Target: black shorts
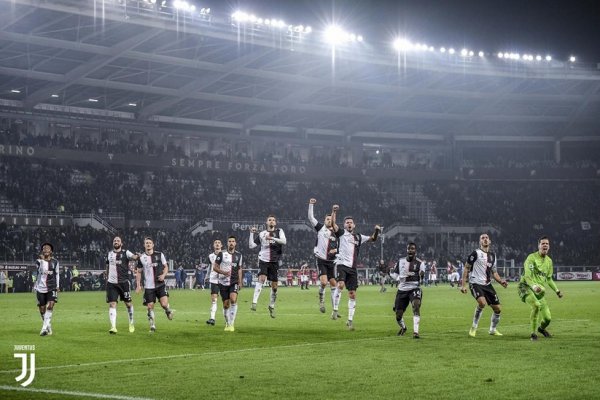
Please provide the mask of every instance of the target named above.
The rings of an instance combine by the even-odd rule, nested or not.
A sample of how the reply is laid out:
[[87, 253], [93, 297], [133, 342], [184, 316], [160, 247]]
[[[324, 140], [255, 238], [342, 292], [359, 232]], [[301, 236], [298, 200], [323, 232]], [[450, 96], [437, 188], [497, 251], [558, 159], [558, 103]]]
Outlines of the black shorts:
[[323, 260], [317, 257], [316, 258], [316, 262], [317, 268], [319, 272], [319, 276], [327, 275], [327, 280], [335, 279], [336, 277], [336, 269], [333, 260]]
[[262, 275], [266, 275], [268, 280], [272, 282], [278, 282], [278, 269], [279, 267], [278, 262], [268, 262], [260, 261], [259, 259], [259, 276]]
[[230, 295], [231, 293], [235, 293], [237, 294], [239, 289], [239, 285], [237, 283], [232, 285], [227, 285], [227, 286], [219, 284], [219, 288], [222, 301], [224, 301], [230, 299]]
[[46, 303], [52, 302], [57, 303], [58, 301], [58, 294], [57, 290], [53, 290], [46, 293], [36, 292], [37, 302], [37, 306], [44, 306], [48, 304]]
[[488, 305], [499, 305], [500, 303], [499, 299], [496, 292], [494, 288], [491, 284], [485, 285], [473, 284], [469, 284], [470, 290], [472, 295], [476, 300], [480, 297], [484, 297]]
[[346, 289], [352, 291], [357, 290], [358, 286], [357, 270], [353, 268], [348, 267], [344, 265], [336, 265], [337, 273], [336, 281], [340, 282], [344, 282]]
[[143, 305], [147, 305], [149, 303], [155, 303], [157, 298], [159, 300], [163, 297], [168, 297], [169, 295], [165, 284], [162, 285], [153, 289], [145, 289], [143, 303]]
[[118, 302], [119, 298], [124, 302], [128, 303], [132, 302], [131, 293], [130, 281], [125, 281], [114, 284], [116, 283], [107, 282], [106, 293], [106, 303], [114, 302]]
[[409, 303], [413, 303], [416, 299], [422, 300], [422, 291], [420, 287], [415, 289], [406, 291], [398, 291], [396, 295], [394, 306], [394, 311], [400, 310], [405, 311], [409, 304]]
[[219, 288], [219, 284], [217, 283], [212, 283], [211, 281], [210, 286], [211, 295], [215, 294], [219, 294], [220, 290]]

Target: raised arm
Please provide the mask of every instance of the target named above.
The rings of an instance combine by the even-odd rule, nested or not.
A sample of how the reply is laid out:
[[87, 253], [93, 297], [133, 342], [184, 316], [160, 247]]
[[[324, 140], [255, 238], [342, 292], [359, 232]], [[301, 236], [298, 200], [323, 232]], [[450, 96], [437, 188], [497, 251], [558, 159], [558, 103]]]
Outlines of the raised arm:
[[369, 241], [373, 242], [376, 241], [380, 233], [381, 229], [382, 228], [378, 225], [375, 225], [373, 234], [369, 237]]
[[336, 222], [337, 213], [339, 209], [339, 205], [335, 204], [337, 205], [333, 205], [332, 210], [331, 217], [332, 221], [332, 225], [333, 231], [337, 233], [339, 231], [339, 227]]
[[318, 223], [317, 219], [314, 216], [314, 204], [316, 203], [316, 199], [312, 198], [309, 200], [308, 213], [308, 219], [314, 228]]

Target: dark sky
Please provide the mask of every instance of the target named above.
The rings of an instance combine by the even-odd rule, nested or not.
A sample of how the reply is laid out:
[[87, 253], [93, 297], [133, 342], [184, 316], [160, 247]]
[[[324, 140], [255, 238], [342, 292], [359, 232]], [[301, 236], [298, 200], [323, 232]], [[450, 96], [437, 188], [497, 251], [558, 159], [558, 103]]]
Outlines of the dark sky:
[[437, 47], [444, 45], [457, 47], [465, 46], [476, 51], [480, 49], [492, 52], [499, 50], [551, 54], [557, 59], [565, 59], [572, 53], [582, 62], [600, 62], [600, 0], [543, 1], [537, 0], [464, 0], [460, 1], [408, 0], [246, 0], [206, 0], [201, 4], [209, 4], [215, 12], [230, 12], [238, 8], [266, 17], [270, 15], [282, 17], [286, 22], [311, 24], [316, 28], [331, 20], [333, 15], [348, 30], [363, 34], [370, 43], [389, 41], [398, 33], [402, 33], [416, 42], [426, 42]]

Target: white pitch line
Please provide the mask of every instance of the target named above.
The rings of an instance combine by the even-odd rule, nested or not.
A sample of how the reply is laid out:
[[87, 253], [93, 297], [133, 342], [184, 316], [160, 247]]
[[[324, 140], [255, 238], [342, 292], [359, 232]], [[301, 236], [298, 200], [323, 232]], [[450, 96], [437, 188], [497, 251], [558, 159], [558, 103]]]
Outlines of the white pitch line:
[[[333, 341], [310, 343], [265, 347], [255, 347], [242, 349], [219, 351], [199, 353], [189, 353], [174, 355], [149, 357], [102, 361], [86, 363], [73, 364], [42, 367], [36, 367], [36, 371], [71, 368], [77, 368], [102, 365], [128, 363], [144, 361], [150, 361], [191, 357], [220, 355], [267, 350], [293, 348], [326, 345], [371, 341], [380, 340], [386, 340], [392, 338], [392, 336], [388, 337], [382, 337], [358, 339]], [[21, 369], [15, 369], [11, 370], [0, 370], [0, 374], [9, 373], [21, 372]]]
[[106, 394], [85, 392], [71, 391], [57, 390], [51, 389], [47, 389], [25, 388], [17, 386], [16, 387], [4, 385], [0, 385], [0, 390], [5, 390], [21, 392], [43, 393], [63, 395], [65, 396], [88, 397], [104, 399], [127, 400], [154, 400], [154, 399], [143, 397], [138, 397]]

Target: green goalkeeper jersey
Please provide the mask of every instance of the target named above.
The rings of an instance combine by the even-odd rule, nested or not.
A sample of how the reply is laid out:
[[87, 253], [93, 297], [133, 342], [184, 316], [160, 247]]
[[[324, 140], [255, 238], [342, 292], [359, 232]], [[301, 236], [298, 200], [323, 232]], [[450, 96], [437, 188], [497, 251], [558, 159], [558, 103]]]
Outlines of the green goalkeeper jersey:
[[536, 294], [536, 297], [540, 298], [544, 296], [546, 286], [548, 286], [557, 293], [558, 289], [552, 277], [553, 273], [553, 262], [549, 256], [542, 257], [537, 251], [528, 256], [524, 263], [524, 271], [520, 281], [520, 285], [526, 285], [531, 288], [535, 285], [541, 286], [544, 290], [540, 293]]

